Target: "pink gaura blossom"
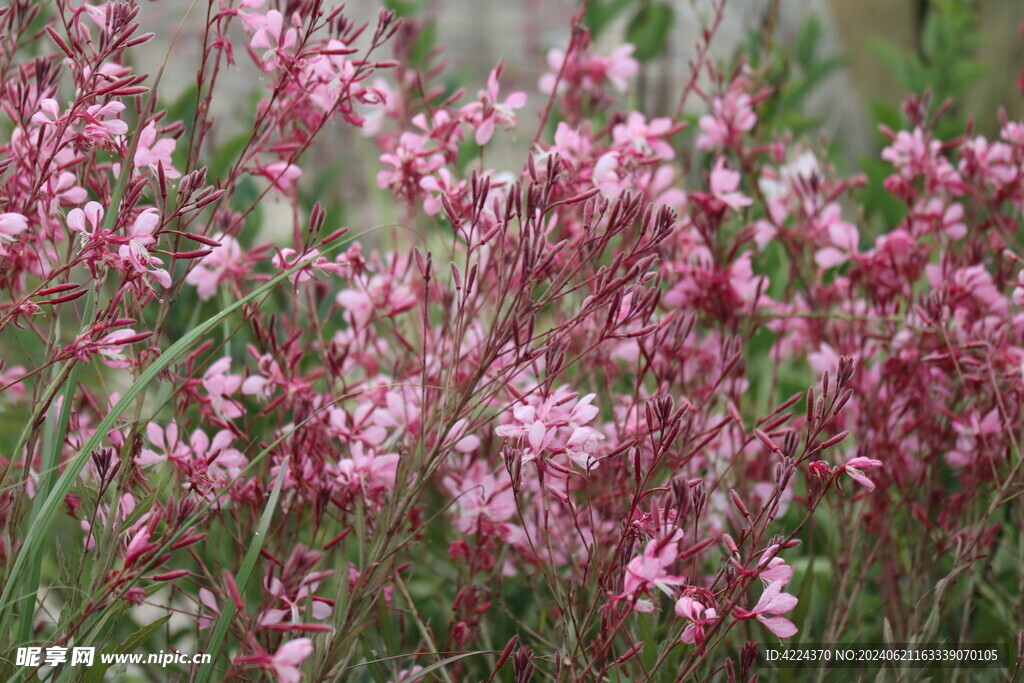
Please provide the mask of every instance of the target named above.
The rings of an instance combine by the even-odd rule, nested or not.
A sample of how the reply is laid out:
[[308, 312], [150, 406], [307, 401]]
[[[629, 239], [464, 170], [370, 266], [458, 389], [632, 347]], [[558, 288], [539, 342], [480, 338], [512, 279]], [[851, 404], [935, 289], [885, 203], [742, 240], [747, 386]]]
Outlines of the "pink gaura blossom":
[[709, 178], [711, 196], [718, 201], [734, 210], [749, 206], [753, 203], [752, 199], [738, 191], [740, 180], [740, 173], [726, 168], [726, 161], [724, 157], [719, 157], [716, 161]]
[[[560, 87], [567, 88], [574, 84], [585, 90], [596, 90], [601, 88], [604, 81], [608, 81], [618, 92], [625, 92], [628, 86], [627, 80], [639, 73], [639, 64], [632, 56], [636, 46], [627, 43], [620, 46], [607, 56], [590, 54], [588, 50], [577, 49], [572, 53], [570, 64], [565, 67]], [[540, 77], [539, 86], [541, 92], [549, 94], [554, 91], [557, 76], [562, 70], [567, 56], [564, 49], [554, 48], [547, 53], [547, 66], [551, 70]]]
[[586, 471], [594, 469], [598, 466], [599, 462], [594, 456], [599, 446], [599, 442], [605, 439], [604, 435], [590, 427], [582, 426], [576, 428], [570, 436], [566, 444], [566, 452], [569, 458], [578, 466]]
[[516, 120], [515, 110], [520, 109], [525, 106], [527, 98], [525, 92], [514, 92], [507, 96], [503, 101], [499, 101], [499, 85], [498, 80], [502, 67], [500, 63], [497, 68], [492, 70], [489, 76], [486, 89], [479, 92], [480, 101], [466, 105], [460, 111], [460, 115], [467, 120], [475, 130], [475, 142], [481, 146], [486, 145], [493, 135], [495, 129], [498, 124], [514, 127]]
[[946, 460], [951, 467], [961, 468], [976, 462], [984, 442], [1003, 432], [1003, 425], [998, 408], [993, 408], [981, 418], [975, 410], [964, 419], [954, 420], [952, 425], [958, 436], [955, 447], [946, 456]]
[[679, 540], [682, 534], [677, 530], [669, 536], [659, 540], [653, 540], [648, 543], [642, 554], [633, 558], [626, 566], [623, 591], [614, 598], [621, 600], [634, 600], [634, 610], [642, 612], [654, 612], [654, 603], [648, 599], [639, 597], [656, 589], [672, 597], [676, 586], [686, 585], [685, 577], [669, 573], [669, 568], [676, 563], [679, 555]]
[[[432, 122], [428, 124], [426, 117], [418, 115], [413, 122], [419, 121], [420, 127], [428, 129], [428, 136], [410, 132], [402, 133], [393, 149], [381, 155], [380, 160], [381, 164], [392, 168], [380, 170], [377, 175], [377, 183], [380, 188], [389, 188], [398, 195], [411, 199], [421, 196], [422, 190], [420, 184], [423, 178], [439, 171], [445, 164], [444, 148], [439, 146], [437, 133], [442, 129], [450, 127], [452, 120], [448, 113], [442, 111], [435, 114]], [[443, 135], [440, 142], [451, 139], [448, 135]]]
[[836, 203], [831, 203], [823, 209], [818, 223], [826, 230], [831, 245], [819, 249], [815, 254], [815, 261], [822, 269], [828, 269], [846, 262], [850, 257], [856, 255], [858, 250], [859, 233], [856, 227], [840, 218], [840, 206]]
[[213, 625], [219, 617], [221, 611], [215, 596], [211, 591], [206, 588], [200, 588], [198, 594], [201, 607], [198, 618], [198, 628], [203, 631]]
[[17, 380], [28, 372], [24, 366], [18, 365], [6, 367], [0, 362], [0, 388], [0, 400], [14, 401], [22, 399], [25, 393], [24, 383]]
[[82, 130], [82, 135], [94, 142], [100, 144], [110, 141], [116, 136], [125, 135], [128, 131], [128, 125], [124, 122], [117, 118], [104, 118], [108, 117], [116, 117], [127, 108], [122, 102], [112, 101], [105, 104], [89, 106], [80, 118], [87, 123]]
[[[344, 443], [360, 441], [367, 446], [379, 446], [386, 438], [388, 432], [383, 426], [373, 423], [372, 419], [376, 406], [369, 402], [359, 404], [352, 412], [332, 407], [328, 409], [330, 433]], [[243, 385], [243, 393], [245, 393], [245, 385]]]
[[447, 168], [440, 168], [435, 175], [424, 176], [420, 181], [420, 187], [431, 195], [424, 197], [423, 202], [424, 211], [431, 216], [437, 215], [442, 208], [441, 195], [458, 196], [465, 192], [468, 186], [465, 180], [456, 182]]
[[[536, 396], [530, 398], [528, 404], [520, 403], [513, 408], [509, 423], [498, 426], [494, 431], [498, 436], [520, 440], [524, 447], [523, 462], [528, 462], [556, 448], [568, 453], [573, 460], [590, 470], [595, 464], [592, 455], [600, 438], [599, 434], [583, 431], [576, 433], [578, 428], [593, 420], [600, 410], [591, 403], [596, 395], [591, 394], [579, 399], [570, 411], [564, 406], [576, 396], [566, 388], [562, 387], [542, 401]], [[574, 433], [576, 437], [570, 448], [569, 442], [556, 443], [556, 439], [567, 438], [571, 440]]]
[[959, 202], [952, 202], [947, 206], [943, 200], [938, 198], [930, 198], [930, 199], [919, 202], [909, 216], [911, 223], [911, 231], [916, 236], [940, 231], [955, 240], [960, 240], [967, 236], [968, 232], [967, 226], [962, 222], [964, 218], [964, 208]]
[[[112, 511], [110, 505], [100, 504], [96, 511], [96, 526], [102, 528], [108, 525], [112, 512], [114, 521], [122, 524], [131, 517], [137, 506], [136, 499], [129, 493], [121, 495]], [[91, 518], [83, 518], [79, 523], [82, 530], [88, 532], [83, 541], [84, 547], [88, 550], [94, 549], [96, 545], [96, 539]], [[150, 518], [150, 512], [145, 512], [131, 525], [124, 530], [123, 540], [128, 540], [147, 525]]]
[[279, 10], [269, 10], [261, 20], [250, 14], [249, 23], [258, 26], [250, 42], [250, 47], [254, 50], [264, 50], [261, 59], [263, 69], [269, 71], [275, 69], [283, 60], [291, 57], [287, 50], [296, 46], [298, 42], [298, 33], [295, 27], [284, 28], [284, 18]]
[[166, 460], [178, 462], [186, 462], [191, 453], [190, 445], [181, 439], [178, 426], [172, 420], [165, 428], [161, 428], [156, 422], [149, 422], [146, 432], [149, 441], [156, 450], [144, 446], [135, 458], [135, 462], [142, 467]]
[[4, 245], [12, 243], [21, 234], [28, 229], [28, 222], [25, 216], [19, 213], [13, 212], [0, 213], [0, 249], [3, 249]]
[[883, 463], [879, 460], [865, 457], [854, 457], [839, 468], [841, 472], [846, 474], [859, 483], [871, 490], [876, 488], [875, 483], [861, 472], [864, 469], [883, 467]]
[[128, 242], [119, 247], [118, 254], [122, 262], [138, 273], [152, 277], [165, 288], [171, 285], [171, 277], [165, 270], [158, 268], [149, 269], [150, 265], [162, 266], [162, 261], [149, 253], [148, 248], [156, 243], [156, 239], [153, 235], [160, 223], [160, 216], [158, 210], [150, 208], [145, 210], [138, 215], [129, 230]]
[[613, 145], [621, 149], [630, 149], [646, 157], [651, 157], [666, 161], [671, 160], [676, 156], [671, 146], [665, 139], [676, 130], [670, 118], [654, 118], [649, 123], [641, 112], [631, 112], [624, 123], [618, 124], [612, 129]]
[[271, 666], [281, 683], [298, 683], [301, 679], [301, 673], [298, 668], [301, 664], [314, 650], [312, 642], [309, 638], [298, 638], [284, 644], [277, 650], [272, 659]]
[[417, 299], [411, 288], [396, 273], [394, 269], [390, 268], [374, 275], [364, 282], [358, 280], [353, 283], [361, 286], [340, 290], [334, 300], [359, 327], [376, 317], [384, 318], [394, 316], [409, 310], [416, 304]]
[[261, 650], [254, 655], [234, 658], [234, 663], [253, 666], [273, 672], [277, 677], [278, 683], [298, 683], [303, 679], [299, 666], [315, 651], [312, 640], [304, 637], [291, 640], [281, 645], [273, 656]]
[[920, 127], [916, 127], [913, 132], [901, 131], [894, 134], [890, 131], [883, 129], [893, 142], [881, 152], [882, 159], [891, 163], [897, 171], [897, 175], [893, 176], [886, 180], [885, 187], [898, 196], [913, 196], [908, 184], [922, 180], [927, 193], [943, 190], [955, 195], [963, 194], [964, 185], [960, 176], [950, 162], [942, 153], [942, 143]]
[[254, 169], [254, 173], [262, 176], [268, 179], [276, 190], [283, 193], [290, 192], [294, 187], [299, 177], [302, 177], [302, 170], [296, 165], [287, 161], [281, 160], [258, 166]]
[[184, 472], [190, 485], [196, 488], [198, 492], [208, 498], [212, 498], [211, 488], [223, 488], [229, 485], [240, 476], [243, 468], [249, 463], [242, 453], [231, 446], [235, 438], [229, 430], [219, 430], [211, 440], [205, 431], [196, 429], [191, 435], [189, 446], [189, 461], [174, 461], [176, 466]]
[[270, 608], [262, 612], [256, 622], [261, 626], [268, 626], [278, 624], [284, 621], [300, 623], [307, 612], [314, 620], [321, 621], [328, 618], [334, 612], [331, 604], [324, 599], [318, 599], [314, 594], [319, 586], [321, 580], [329, 576], [331, 572], [314, 572], [303, 578], [296, 591], [291, 591], [276, 577], [269, 575], [265, 578], [264, 586], [274, 600], [274, 604], [284, 604], [283, 608]]
[[227, 419], [233, 419], [241, 417], [244, 413], [241, 404], [233, 397], [241, 388], [243, 380], [239, 375], [229, 374], [232, 358], [226, 357], [220, 359], [211, 365], [203, 375], [202, 385], [207, 394], [207, 398], [215, 414], [220, 417]]
[[443, 483], [455, 501], [456, 527], [463, 534], [477, 533], [486, 529], [493, 529], [506, 539], [511, 529], [505, 523], [515, 515], [516, 509], [511, 480], [503, 467], [493, 474], [482, 460], [476, 460], [462, 473], [453, 472], [445, 477]]
[[181, 177], [180, 172], [175, 169], [171, 158], [176, 146], [176, 140], [166, 137], [157, 139], [156, 122], [150, 121], [145, 127], [140, 134], [134, 161], [136, 168], [151, 168], [156, 172], [158, 167], [162, 166], [165, 178], [173, 179]]
[[948, 302], [956, 317], [960, 318], [971, 317], [980, 317], [991, 314], [1002, 315], [1008, 311], [1009, 302], [1002, 294], [984, 264], [978, 264], [951, 269], [948, 264], [928, 264], [925, 268], [925, 274], [928, 282], [934, 290], [947, 292]]
[[768, 584], [754, 608], [749, 610], [736, 607], [733, 612], [738, 619], [755, 619], [765, 625], [772, 633], [781, 638], [787, 638], [795, 635], [798, 629], [790, 620], [778, 615], [790, 612], [796, 607], [798, 600], [795, 596], [782, 592], [783, 583], [779, 581], [773, 581]]
[[[95, 239], [99, 238], [100, 229], [105, 212], [103, 207], [95, 201], [88, 202], [84, 209], [75, 208], [68, 212], [67, 219], [67, 225], [72, 230], [89, 236]], [[91, 234], [87, 232], [87, 224], [92, 230]]]
[[707, 627], [711, 626], [720, 619], [715, 609], [704, 605], [688, 595], [684, 595], [675, 603], [675, 611], [676, 615], [691, 622], [684, 629], [681, 635], [681, 642], [688, 644], [696, 644], [698, 648], [702, 648], [706, 639], [705, 632]]
[[713, 98], [711, 102], [711, 112], [700, 117], [698, 124], [703, 133], [697, 140], [698, 149], [712, 150], [724, 147], [732, 147], [739, 144], [743, 134], [753, 129], [757, 121], [757, 117], [753, 109], [751, 96], [746, 90], [748, 86], [748, 80], [742, 77], [733, 81], [724, 95]]
[[66, 171], [60, 171], [51, 175], [46, 182], [46, 186], [49, 193], [61, 206], [70, 206], [82, 204], [88, 197], [87, 191], [77, 183], [76, 174]]
[[186, 283], [195, 287], [199, 298], [205, 301], [211, 298], [216, 292], [218, 286], [233, 275], [245, 273], [243, 250], [236, 238], [229, 235], [218, 233], [211, 237], [221, 245], [214, 248], [195, 265], [185, 278]]
[[125, 355], [124, 348], [128, 344], [128, 340], [138, 336], [133, 329], [121, 329], [110, 333], [101, 339], [96, 345], [96, 349], [100, 361], [111, 368], [126, 368], [132, 366], [132, 360]]
[[395, 485], [396, 472], [400, 456], [396, 453], [376, 454], [375, 450], [357, 441], [348, 445], [349, 457], [340, 460], [336, 466], [335, 486], [351, 495], [360, 495], [371, 501], [377, 501], [382, 494], [393, 489]]
[[[766, 584], [774, 582], [777, 582], [784, 586], [788, 584], [794, 572], [794, 568], [786, 563], [784, 559], [776, 556], [770, 559], [763, 559], [759, 564], [759, 576]], [[769, 556], [771, 548], [765, 554], [766, 558]]]

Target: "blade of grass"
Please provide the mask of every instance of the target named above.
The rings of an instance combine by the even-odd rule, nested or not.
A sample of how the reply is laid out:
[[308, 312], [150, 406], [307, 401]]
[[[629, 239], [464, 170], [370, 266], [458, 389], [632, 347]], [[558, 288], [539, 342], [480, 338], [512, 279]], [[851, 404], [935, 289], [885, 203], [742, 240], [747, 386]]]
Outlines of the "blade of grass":
[[[404, 582], [396, 572], [394, 575], [394, 583], [406, 601], [409, 609], [416, 623], [421, 636], [429, 649], [437, 651], [437, 647], [431, 635], [429, 630], [416, 609], [415, 604]], [[439, 673], [444, 680], [448, 683], [453, 683], [446, 669], [440, 668]]]
[[405, 683], [411, 683], [426, 678], [428, 674], [434, 671], [439, 670], [451, 663], [474, 655], [489, 654], [491, 651], [472, 651], [458, 654], [444, 659], [420, 670], [404, 679]]
[[[235, 576], [235, 582], [240, 594], [244, 594], [248, 582], [259, 558], [265, 538], [277, 506], [290, 458], [286, 456], [280, 466], [276, 480], [266, 506], [262, 513], [252, 541]], [[206, 683], [215, 667], [213, 665], [217, 660], [229, 626], [235, 611], [234, 601], [227, 600], [215, 625], [206, 654], [210, 655], [211, 665], [200, 669], [194, 683]]]
[[[43, 503], [50, 490], [59, 461], [70, 418], [70, 414], [81, 365], [76, 363], [67, 378], [63, 392], [59, 415], [54, 419], [54, 406], [50, 407], [50, 416], [45, 427], [43, 458], [40, 471], [40, 477], [29, 515], [28, 526], [29, 530], [40, 514]], [[28, 643], [33, 632], [34, 609], [26, 609], [22, 612], [17, 642]], [[24, 591], [33, 594], [38, 592], [41, 567], [41, 556], [36, 555], [29, 569], [29, 575], [24, 586]]]

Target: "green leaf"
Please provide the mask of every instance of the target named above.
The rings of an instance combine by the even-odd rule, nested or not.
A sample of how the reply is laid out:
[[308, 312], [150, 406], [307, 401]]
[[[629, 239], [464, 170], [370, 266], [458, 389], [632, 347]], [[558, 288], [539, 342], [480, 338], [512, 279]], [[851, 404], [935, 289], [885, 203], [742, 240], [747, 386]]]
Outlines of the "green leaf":
[[208, 177], [212, 180], [218, 180], [226, 178], [227, 174], [246, 145], [252, 134], [250, 130], [239, 134], [224, 143], [214, 152], [213, 157], [208, 165]]
[[806, 68], [810, 66], [813, 62], [816, 51], [821, 39], [822, 33], [821, 23], [816, 15], [811, 15], [800, 32], [795, 50], [795, 55], [796, 59], [800, 65]]
[[[287, 455], [279, 469], [275, 483], [267, 503], [261, 515], [256, 531], [239, 569], [235, 576], [235, 582], [240, 594], [244, 593], [247, 584], [257, 563], [279, 499], [289, 461]], [[234, 601], [227, 601], [223, 607], [212, 633], [209, 645], [206, 651], [210, 656], [211, 663], [216, 662], [235, 611]], [[196, 683], [205, 683], [214, 667], [208, 666], [201, 669], [196, 678]]]
[[597, 0], [592, 0], [588, 7], [583, 22], [584, 26], [590, 30], [593, 38], [596, 38], [607, 25], [631, 3], [631, 0], [609, 0], [605, 1]]
[[666, 3], [650, 3], [644, 5], [634, 16], [630, 22], [626, 34], [627, 40], [635, 45], [634, 57], [641, 61], [647, 61], [660, 55], [664, 52], [670, 32], [675, 19], [675, 10]]
[[398, 17], [404, 17], [413, 16], [422, 11], [424, 3], [420, 0], [384, 0], [383, 6], [387, 9], [395, 12]]
[[[171, 615], [167, 615], [139, 629], [119, 645], [110, 645], [103, 649], [101, 654], [130, 654], [137, 651], [169, 620]], [[102, 658], [97, 658], [93, 666], [88, 669], [82, 679], [82, 683], [101, 683], [110, 664], [102, 662]]]
[[413, 683], [425, 678], [428, 674], [456, 661], [475, 655], [489, 654], [489, 651], [473, 651], [458, 654], [439, 661], [431, 665], [420, 670], [404, 679], [405, 683]]
[[[49, 492], [59, 464], [60, 457], [67, 431], [81, 364], [76, 363], [71, 369], [67, 379], [61, 401], [59, 414], [56, 414], [56, 406], [51, 406], [45, 423], [43, 459], [40, 471], [40, 479], [30, 512], [29, 527], [39, 515], [46, 496]], [[18, 642], [29, 642], [33, 631], [35, 611], [34, 607], [22, 611]], [[36, 556], [30, 565], [29, 576], [24, 587], [26, 593], [37, 594], [40, 579], [41, 557]], [[87, 302], [83, 320], [91, 320], [94, 300], [91, 296]]]

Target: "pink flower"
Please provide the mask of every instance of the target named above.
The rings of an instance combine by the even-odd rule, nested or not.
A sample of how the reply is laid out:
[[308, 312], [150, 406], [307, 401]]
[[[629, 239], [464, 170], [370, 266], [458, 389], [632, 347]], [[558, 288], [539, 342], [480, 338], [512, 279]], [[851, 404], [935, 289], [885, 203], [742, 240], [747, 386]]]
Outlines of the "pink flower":
[[94, 105], [88, 108], [84, 114], [80, 115], [81, 119], [87, 122], [82, 131], [83, 135], [97, 143], [103, 143], [111, 140], [116, 136], [123, 135], [128, 132], [128, 125], [124, 122], [117, 118], [103, 118], [107, 117], [116, 117], [126, 108], [124, 103], [113, 101], [102, 105]]
[[697, 140], [697, 146], [701, 149], [710, 150], [722, 147], [732, 147], [738, 145], [744, 133], [750, 131], [756, 125], [757, 117], [752, 107], [752, 97], [745, 91], [748, 85], [746, 79], [740, 78], [732, 82], [724, 96], [715, 97], [711, 104], [711, 113], [700, 117], [698, 124], [703, 133]]
[[202, 384], [208, 395], [209, 400], [215, 414], [226, 419], [233, 419], [243, 416], [243, 411], [241, 404], [232, 397], [241, 387], [243, 380], [240, 375], [228, 374], [231, 364], [231, 358], [227, 357], [218, 360], [204, 373]]
[[188, 471], [191, 476], [202, 480], [205, 485], [212, 483], [224, 487], [240, 475], [242, 470], [248, 463], [244, 455], [235, 448], [230, 447], [234, 440], [234, 436], [229, 430], [219, 430], [212, 439], [202, 430], [195, 430], [190, 437], [191, 463], [179, 462], [179, 467]]
[[740, 173], [727, 168], [725, 158], [719, 156], [711, 172], [709, 181], [711, 194], [715, 199], [735, 210], [752, 204], [754, 200], [737, 191], [740, 183]]
[[[282, 14], [277, 10], [270, 10], [263, 18], [250, 43], [250, 47], [256, 50], [260, 49], [264, 50], [261, 60], [263, 69], [269, 71], [277, 67], [283, 57], [289, 57], [287, 50], [295, 46], [298, 41], [298, 34], [294, 26], [284, 30], [284, 20]], [[256, 21], [253, 17], [249, 21]]]
[[1024, 307], [1024, 269], [1017, 272], [1015, 286], [1011, 296], [1014, 305]]
[[394, 453], [378, 455], [358, 441], [348, 445], [350, 457], [340, 460], [336, 467], [337, 473], [335, 485], [353, 495], [359, 494], [370, 500], [378, 499], [383, 493], [394, 489], [399, 455]]
[[200, 630], [206, 629], [213, 625], [220, 614], [220, 608], [213, 593], [209, 590], [205, 588], [199, 588], [199, 599], [202, 606], [207, 609], [201, 610], [198, 619], [198, 626]]
[[648, 124], [644, 115], [639, 112], [631, 112], [627, 118], [626, 122], [615, 126], [612, 131], [614, 144], [617, 148], [630, 149], [645, 157], [652, 157], [665, 161], [673, 160], [675, 154], [670, 144], [664, 139], [673, 133], [673, 127], [671, 119], [665, 117], [652, 119]]
[[274, 598], [274, 604], [283, 603], [285, 608], [270, 608], [261, 613], [257, 621], [260, 626], [271, 626], [287, 620], [293, 623], [299, 623], [307, 609], [314, 620], [324, 620], [333, 613], [333, 607], [322, 599], [317, 599], [313, 594], [319, 586], [320, 580], [331, 573], [314, 572], [300, 582], [297, 590], [291, 593], [277, 577], [269, 575], [265, 578], [264, 585], [267, 590]]
[[[628, 86], [627, 80], [639, 72], [639, 64], [632, 56], [636, 46], [627, 43], [620, 46], [606, 57], [589, 54], [586, 49], [578, 49], [573, 52], [570, 64], [566, 66], [560, 87], [568, 88], [575, 83], [585, 90], [599, 90], [606, 79], [618, 92], [625, 92]], [[547, 61], [550, 71], [540, 77], [539, 88], [545, 94], [553, 92], [558, 73], [563, 70], [566, 54], [564, 50], [555, 48], [548, 52]]]
[[36, 112], [31, 118], [31, 123], [41, 126], [48, 126], [57, 124], [63, 118], [61, 114], [58, 102], [51, 98], [45, 98], [39, 101], [40, 111]]
[[[615, 599], [634, 599], [655, 589], [659, 590], [672, 597], [675, 586], [686, 585], [685, 577], [670, 574], [667, 569], [675, 563], [679, 555], [678, 542], [681, 533], [677, 529], [671, 536], [658, 540], [653, 540], [648, 543], [642, 555], [633, 558], [626, 567], [623, 590]], [[646, 599], [638, 599], [635, 603], [634, 610], [644, 612], [654, 611], [654, 604]]]
[[706, 607], [701, 603], [691, 597], [684, 595], [675, 603], [675, 611], [676, 615], [691, 622], [683, 631], [681, 635], [681, 642], [689, 644], [696, 644], [698, 648], [702, 647], [705, 641], [705, 629], [720, 619], [715, 608]]
[[883, 463], [879, 460], [865, 457], [854, 457], [846, 462], [840, 469], [843, 472], [859, 483], [871, 490], [876, 488], [875, 483], [860, 471], [863, 469], [883, 467]]
[[[98, 238], [101, 224], [102, 224], [104, 215], [104, 208], [98, 203], [93, 200], [86, 204], [84, 211], [77, 208], [71, 210], [67, 216], [67, 226], [72, 230], [94, 238]], [[91, 236], [87, 231], [86, 225], [87, 221], [92, 230]]]
[[260, 668], [273, 671], [280, 683], [300, 683], [302, 676], [299, 667], [314, 651], [312, 640], [308, 638], [299, 638], [287, 642], [280, 646], [273, 656], [261, 651], [256, 655], [236, 658], [235, 662], [255, 665]]
[[383, 317], [390, 317], [409, 310], [415, 305], [417, 299], [410, 287], [395, 277], [393, 271], [390, 269], [372, 276], [360, 289], [351, 288], [342, 290], [335, 296], [336, 303], [346, 311], [346, 318], [351, 317], [357, 326], [363, 326], [376, 316]]
[[614, 50], [611, 54], [606, 57], [594, 56], [591, 61], [604, 73], [605, 78], [620, 92], [625, 92], [628, 86], [626, 80], [636, 75], [639, 71], [639, 63], [631, 57], [635, 50], [635, 45], [625, 43]]
[[28, 371], [24, 366], [18, 365], [6, 367], [0, 362], [0, 387], [7, 387], [4, 389], [0, 390], [0, 398], [8, 400], [19, 400], [24, 396], [25, 390], [23, 382], [17, 380], [25, 375]]
[[570, 410], [568, 404], [576, 395], [564, 386], [543, 398], [535, 395], [513, 407], [511, 416], [505, 415], [505, 423], [495, 428], [495, 434], [504, 438], [517, 439], [523, 447], [523, 462], [529, 462], [544, 455], [544, 460], [564, 456], [579, 466], [588, 470], [597, 467], [597, 459], [593, 456], [603, 435], [584, 425], [594, 419], [600, 411], [592, 403], [596, 395], [590, 394], [579, 399]]
[[823, 209], [819, 222], [826, 230], [832, 245], [818, 250], [815, 255], [815, 261], [821, 268], [826, 269], [839, 265], [845, 262], [858, 251], [859, 233], [856, 227], [840, 218], [840, 206], [836, 203], [831, 203]]
[[942, 142], [933, 138], [918, 126], [913, 132], [901, 131], [895, 134], [890, 131], [883, 130], [891, 137], [892, 143], [882, 151], [881, 158], [892, 163], [898, 174], [887, 179], [886, 186], [898, 194], [900, 184], [896, 180], [913, 181], [920, 178], [924, 180], [926, 189], [930, 193], [939, 189], [944, 189], [954, 194], [962, 194], [964, 187], [961, 178], [949, 161], [942, 155]]
[[504, 536], [509, 532], [506, 523], [516, 512], [515, 499], [508, 473], [502, 468], [492, 474], [484, 462], [476, 459], [463, 474], [454, 472], [445, 477], [443, 483], [455, 500], [456, 526], [461, 533], [466, 534], [476, 533], [489, 527], [494, 529]]
[[598, 467], [599, 462], [594, 456], [599, 444], [605, 437], [595, 429], [584, 426], [575, 428], [566, 445], [566, 450], [569, 457], [572, 461], [585, 470], [589, 471]]
[[492, 137], [497, 124], [503, 124], [510, 127], [515, 126], [516, 118], [513, 110], [520, 109], [526, 105], [527, 95], [523, 92], [515, 92], [507, 96], [503, 102], [499, 101], [499, 85], [498, 80], [502, 67], [501, 63], [497, 68], [491, 71], [488, 79], [487, 88], [479, 93], [480, 102], [468, 104], [459, 113], [467, 119], [476, 130], [475, 137], [476, 143], [481, 146], [485, 145]]
[[123, 352], [127, 339], [138, 336], [133, 329], [121, 329], [110, 333], [97, 343], [97, 350], [100, 361], [112, 368], [126, 368], [131, 366], [132, 362]]
[[202, 258], [188, 274], [185, 280], [187, 284], [195, 286], [199, 297], [204, 301], [210, 299], [214, 295], [219, 284], [231, 275], [242, 271], [241, 267], [244, 262], [242, 249], [238, 241], [233, 236], [217, 233], [212, 238], [221, 245], [211, 249], [211, 253]]
[[[380, 156], [380, 163], [393, 168], [379, 171], [377, 175], [378, 188], [391, 188], [396, 194], [414, 199], [422, 194], [420, 184], [422, 178], [438, 171], [445, 163], [445, 158], [435, 142], [436, 138], [432, 135], [422, 135], [411, 132], [405, 132], [400, 137], [393, 150]], [[439, 128], [447, 124], [436, 120], [449, 118], [447, 112], [439, 112], [434, 116]], [[417, 116], [414, 121], [418, 119], [423, 126], [428, 126], [425, 116]]]
[[161, 428], [157, 423], [151, 422], [147, 425], [147, 437], [156, 450], [146, 448], [142, 448], [139, 455], [135, 456], [135, 462], [142, 467], [169, 459], [173, 461], [186, 462], [191, 453], [189, 445], [179, 438], [179, 430], [176, 424], [172, 421], [165, 428]]
[[28, 226], [27, 218], [23, 214], [12, 212], [0, 213], [0, 248], [4, 245], [13, 242], [18, 235], [27, 230]]
[[766, 626], [772, 633], [781, 638], [788, 638], [795, 634], [798, 629], [791, 621], [779, 615], [792, 611], [798, 603], [798, 599], [793, 595], [781, 592], [783, 585], [781, 581], [772, 581], [764, 590], [758, 602], [752, 610], [747, 610], [740, 608], [735, 608], [735, 614], [738, 619], [750, 619], [754, 618]]
[[998, 408], [993, 408], [980, 419], [977, 412], [973, 410], [966, 420], [955, 420], [952, 425], [958, 436], [956, 443], [956, 447], [947, 454], [946, 459], [950, 466], [959, 468], [973, 463], [977, 460], [981, 447], [987, 439], [1004, 431]]
[[465, 191], [467, 184], [465, 180], [455, 183], [450, 172], [447, 168], [439, 168], [436, 175], [430, 175], [423, 177], [420, 181], [420, 188], [432, 194], [424, 198], [423, 203], [424, 211], [430, 216], [437, 215], [442, 208], [441, 195], [458, 196]]
[[162, 165], [165, 177], [171, 179], [178, 178], [182, 175], [173, 167], [171, 158], [176, 146], [176, 141], [172, 138], [161, 138], [157, 140], [156, 122], [150, 121], [141, 132], [134, 160], [135, 166], [139, 168], [148, 167], [156, 171], [157, 167]]
[[298, 178], [302, 176], [302, 170], [297, 166], [286, 161], [276, 161], [260, 166], [255, 169], [255, 174], [263, 176], [270, 180], [274, 188], [283, 193], [289, 192], [294, 186]]
[[170, 276], [165, 270], [157, 268], [150, 270], [149, 265], [162, 265], [162, 261], [150, 255], [148, 248], [156, 243], [156, 239], [153, 235], [160, 223], [160, 215], [156, 209], [151, 208], [145, 210], [138, 215], [129, 230], [128, 243], [121, 246], [118, 250], [118, 255], [123, 262], [140, 274], [150, 275], [164, 287], [168, 287], [172, 284]]
[[[769, 560], [762, 560], [759, 564], [760, 571], [759, 576], [765, 583], [778, 582], [783, 586], [787, 585], [792, 577], [794, 570], [792, 566], [787, 565], [784, 559], [780, 557], [774, 557]], [[765, 556], [767, 557], [770, 552], [766, 551]]]

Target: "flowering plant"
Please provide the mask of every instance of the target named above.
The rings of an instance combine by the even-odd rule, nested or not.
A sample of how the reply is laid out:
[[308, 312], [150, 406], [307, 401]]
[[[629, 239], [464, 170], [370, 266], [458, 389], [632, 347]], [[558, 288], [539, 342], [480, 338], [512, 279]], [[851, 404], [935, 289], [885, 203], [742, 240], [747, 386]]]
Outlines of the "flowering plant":
[[[1024, 124], [999, 116], [996, 136], [937, 134], [947, 110], [922, 93], [905, 100], [902, 129], [883, 128], [884, 191], [901, 215], [888, 223], [861, 202], [866, 175], [841, 173], [824, 149], [773, 124], [778, 88], [769, 64], [718, 64], [707, 49], [726, 10], [718, 2], [674, 114], [651, 115], [630, 106], [627, 94], [642, 67], [631, 44], [603, 52], [588, 32], [584, 8], [573, 17], [568, 44], [552, 49], [537, 87], [515, 90], [498, 63], [481, 87], [450, 91], [433, 54], [422, 55], [426, 23], [385, 9], [366, 25], [320, 0], [224, 0], [206, 3], [195, 83], [175, 105], [160, 90], [166, 65], [152, 78], [131, 65], [153, 42], [135, 2], [14, 1], [0, 11], [0, 126], [0, 409], [5, 426], [0, 464], [0, 672], [61, 681], [83, 673], [61, 665], [14, 666], [17, 647], [94, 645], [105, 653], [146, 646], [207, 653], [211, 663], [179, 666], [182, 679], [371, 680], [682, 680], [710, 677], [747, 680], [760, 670], [756, 641], [1008, 642], [1021, 626], [1019, 576], [1024, 378], [1024, 261], [1019, 220], [1024, 204]], [[372, 139], [370, 183], [349, 202], [379, 200], [396, 222], [378, 230], [344, 226], [348, 203], [314, 187], [317, 150], [367, 147], [351, 131]], [[262, 92], [227, 143], [214, 106], [237, 73], [251, 73]], [[520, 165], [491, 167], [492, 151], [535, 109], [540, 119]]]

